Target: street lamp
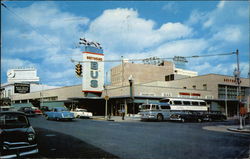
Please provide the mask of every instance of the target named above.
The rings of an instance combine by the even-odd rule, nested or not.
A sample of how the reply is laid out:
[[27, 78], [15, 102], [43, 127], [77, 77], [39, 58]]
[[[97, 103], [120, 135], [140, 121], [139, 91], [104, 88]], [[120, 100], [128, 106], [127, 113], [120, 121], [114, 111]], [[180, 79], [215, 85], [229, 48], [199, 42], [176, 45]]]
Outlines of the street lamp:
[[129, 78], [128, 78], [130, 86], [130, 96], [132, 100], [133, 108], [133, 114], [135, 114], [135, 110], [134, 101], [134, 90], [133, 83], [134, 85], [134, 80], [132, 75], [131, 74]]

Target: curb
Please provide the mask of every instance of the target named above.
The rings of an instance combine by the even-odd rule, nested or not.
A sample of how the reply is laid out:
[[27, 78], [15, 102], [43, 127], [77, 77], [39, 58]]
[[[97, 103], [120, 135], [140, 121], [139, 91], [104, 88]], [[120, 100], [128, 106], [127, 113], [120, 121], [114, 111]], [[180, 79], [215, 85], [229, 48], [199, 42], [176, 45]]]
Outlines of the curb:
[[235, 132], [246, 133], [250, 133], [250, 130], [245, 129], [233, 128], [228, 128], [227, 130]]

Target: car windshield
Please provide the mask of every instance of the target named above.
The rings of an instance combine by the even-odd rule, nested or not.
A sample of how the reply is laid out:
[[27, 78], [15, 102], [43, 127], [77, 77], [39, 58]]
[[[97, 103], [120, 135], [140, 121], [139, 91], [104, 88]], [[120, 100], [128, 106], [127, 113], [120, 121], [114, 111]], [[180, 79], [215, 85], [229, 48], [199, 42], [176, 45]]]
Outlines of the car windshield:
[[60, 112], [69, 111], [67, 109], [62, 107], [63, 108], [55, 108], [54, 111], [56, 112]]
[[85, 109], [80, 109], [76, 111], [83, 112], [87, 112], [87, 110]]
[[29, 123], [26, 117], [27, 116], [25, 116], [21, 114], [0, 114], [0, 128], [20, 128], [29, 127]]

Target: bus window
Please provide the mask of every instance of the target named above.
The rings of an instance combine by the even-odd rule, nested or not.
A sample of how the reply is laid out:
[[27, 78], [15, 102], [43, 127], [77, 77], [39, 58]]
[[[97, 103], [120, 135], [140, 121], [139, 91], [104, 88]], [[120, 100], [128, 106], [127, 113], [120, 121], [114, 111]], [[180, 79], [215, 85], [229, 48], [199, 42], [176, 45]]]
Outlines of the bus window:
[[156, 104], [156, 109], [159, 110], [159, 106], [157, 105]]
[[170, 106], [161, 106], [161, 109], [170, 109]]
[[156, 108], [156, 106], [154, 105], [152, 105], [151, 110], [155, 110]]
[[191, 105], [190, 101], [183, 101], [183, 104], [186, 105]]
[[182, 105], [182, 102], [180, 101], [173, 101], [174, 103], [174, 105]]
[[196, 102], [192, 101], [192, 105], [198, 106], [199, 105], [198, 102]]
[[200, 102], [200, 106], [206, 106], [206, 103], [204, 102]]

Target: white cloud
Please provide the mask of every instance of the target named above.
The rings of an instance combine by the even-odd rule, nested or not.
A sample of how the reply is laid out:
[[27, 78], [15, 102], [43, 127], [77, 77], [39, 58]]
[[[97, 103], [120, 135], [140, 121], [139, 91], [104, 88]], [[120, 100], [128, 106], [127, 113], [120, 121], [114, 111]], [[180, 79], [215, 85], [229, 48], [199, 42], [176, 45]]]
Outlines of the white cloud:
[[221, 0], [217, 5], [218, 10], [219, 9], [222, 9], [225, 5], [225, 1]]
[[155, 25], [155, 22], [151, 20], [147, 20], [139, 17], [138, 12], [132, 9], [128, 9], [116, 8], [118, 9], [107, 10], [103, 12], [103, 14], [90, 23], [90, 27], [87, 33], [87, 36], [102, 42], [104, 46], [114, 51], [140, 51], [145, 48], [154, 46], [155, 45], [161, 43], [166, 40], [170, 40], [177, 39], [190, 36], [192, 35], [192, 29], [180, 23], [168, 23], [164, 24], [158, 29], [154, 29]]
[[1, 70], [5, 72], [9, 69], [14, 68], [20, 68], [35, 67], [38, 65], [27, 60], [24, 60], [16, 58], [11, 59], [9, 58], [2, 58], [1, 61]]
[[[215, 56], [214, 58], [210, 58], [204, 59], [200, 61], [191, 63], [189, 63], [189, 68], [192, 70], [199, 72], [200, 75], [208, 74], [213, 73], [217, 74], [233, 76], [234, 69], [237, 67], [235, 63], [228, 63], [224, 62], [224, 63], [219, 62], [215, 63], [214, 60], [216, 60]], [[247, 78], [248, 77], [249, 67], [249, 63], [245, 62], [242, 62], [240, 63], [241, 77]]]
[[193, 10], [190, 15], [188, 20], [185, 22], [189, 25], [193, 25], [199, 23], [205, 19], [206, 19], [207, 13], [196, 10]]
[[184, 56], [197, 55], [203, 52], [208, 47], [208, 43], [203, 39], [189, 39], [185, 40], [179, 40], [165, 43], [152, 50], [145, 52], [138, 53], [138, 52], [128, 54], [125, 58], [127, 58], [138, 59], [152, 57], [156, 56], [162, 58], [172, 58], [175, 56]]
[[164, 10], [175, 14], [177, 14], [179, 12], [176, 2], [169, 2], [161, 8]]
[[238, 42], [242, 40], [242, 34], [240, 28], [234, 27], [227, 27], [229, 28], [225, 28], [225, 29], [220, 31], [213, 35], [212, 39], [217, 40], [221, 40], [229, 42]]
[[[19, 8], [15, 9], [15, 12], [19, 15], [32, 26], [37, 28], [40, 27], [46, 27], [50, 29], [61, 29], [66, 30], [66, 28], [70, 29], [79, 27], [77, 26], [79, 25], [83, 25], [88, 23], [89, 19], [85, 17], [76, 16], [68, 12], [63, 12], [58, 9], [56, 5], [52, 2], [47, 2], [51, 5], [43, 5], [46, 3], [42, 2], [37, 2], [32, 4], [32, 5], [25, 8]], [[78, 20], [73, 20], [76, 19]]]

